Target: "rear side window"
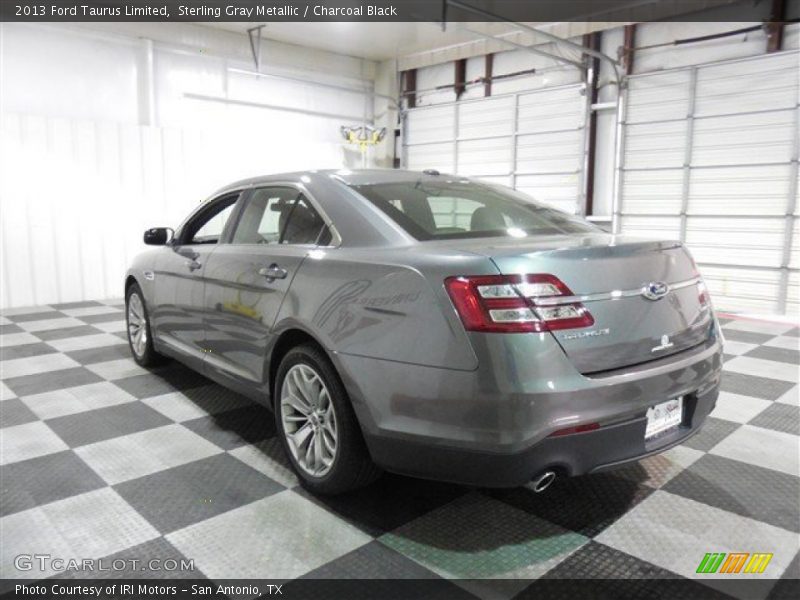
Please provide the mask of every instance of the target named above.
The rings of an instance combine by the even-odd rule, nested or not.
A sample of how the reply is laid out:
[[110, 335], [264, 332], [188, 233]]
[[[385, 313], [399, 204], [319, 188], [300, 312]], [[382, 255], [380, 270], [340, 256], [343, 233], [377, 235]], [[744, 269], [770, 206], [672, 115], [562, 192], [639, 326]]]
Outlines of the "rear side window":
[[524, 195], [512, 190], [464, 181], [418, 181], [352, 186], [355, 190], [390, 217], [416, 239], [421, 240], [507, 236], [516, 237], [600, 231], [596, 227], [580, 218], [543, 205]]
[[331, 241], [325, 221], [298, 189], [283, 187], [257, 188], [248, 200], [237, 225], [231, 241], [235, 244], [318, 244], [325, 245]]

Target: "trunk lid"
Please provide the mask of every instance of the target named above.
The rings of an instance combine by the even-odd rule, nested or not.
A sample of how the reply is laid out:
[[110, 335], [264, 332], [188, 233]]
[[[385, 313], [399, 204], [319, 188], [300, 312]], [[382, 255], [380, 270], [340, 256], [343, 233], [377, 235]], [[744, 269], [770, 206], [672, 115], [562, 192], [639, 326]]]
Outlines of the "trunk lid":
[[[677, 241], [650, 241], [624, 236], [594, 233], [586, 235], [545, 236], [530, 240], [459, 240], [459, 249], [484, 255], [493, 260], [502, 274], [552, 274], [567, 286], [594, 318], [594, 325], [582, 328], [557, 330], [552, 333], [576, 368], [584, 374], [610, 370], [661, 358], [697, 346], [709, 337], [713, 321], [709, 303], [701, 304], [695, 265], [687, 249]], [[642, 292], [650, 283], [664, 282], [669, 286], [667, 293], [658, 299], [648, 299]]]

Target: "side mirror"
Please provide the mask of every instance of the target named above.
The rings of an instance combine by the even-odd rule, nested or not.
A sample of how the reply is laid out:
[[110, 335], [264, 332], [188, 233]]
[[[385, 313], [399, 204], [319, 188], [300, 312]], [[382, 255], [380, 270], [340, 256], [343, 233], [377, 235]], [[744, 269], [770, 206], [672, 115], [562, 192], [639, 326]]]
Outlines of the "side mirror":
[[146, 245], [154, 245], [158, 246], [167, 244], [172, 238], [175, 232], [170, 228], [158, 227], [149, 229], [144, 232], [143, 240]]

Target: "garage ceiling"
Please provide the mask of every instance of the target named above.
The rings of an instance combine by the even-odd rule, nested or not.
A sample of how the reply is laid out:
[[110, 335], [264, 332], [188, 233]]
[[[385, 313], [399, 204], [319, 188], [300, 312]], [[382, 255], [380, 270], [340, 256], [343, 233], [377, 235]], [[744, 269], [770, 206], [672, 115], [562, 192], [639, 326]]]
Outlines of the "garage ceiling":
[[[444, 32], [437, 23], [338, 22], [268, 23], [261, 34], [265, 38], [378, 61], [386, 60], [474, 41], [475, 37], [454, 24], [449, 24]], [[244, 34], [258, 23], [215, 22], [202, 24], [205, 26]], [[498, 33], [510, 31], [509, 26], [495, 25], [492, 30]]]
[[[513, 26], [500, 22], [448, 23], [444, 31], [440, 23], [430, 22], [276, 22], [267, 24], [262, 33], [265, 38], [376, 61], [399, 59], [401, 69], [415, 68], [462, 58], [509, 49], [507, 44], [488, 42], [465, 28], [495, 36], [507, 37], [514, 42], [529, 45], [546, 41], [519, 32]], [[527, 22], [523, 24], [566, 38], [572, 38], [595, 31], [616, 27], [647, 14], [649, 20], [663, 19], [686, 13], [686, 4], [677, 0], [656, 2], [652, 0], [632, 0], [621, 5], [615, 0], [613, 12], [603, 11], [604, 0], [596, 0], [597, 10], [592, 13], [596, 21], [585, 21], [586, 15], [576, 15], [573, 21], [566, 19], [559, 22]], [[247, 35], [249, 29], [259, 24], [254, 22], [212, 22], [201, 25]], [[696, 11], [739, 4], [743, 0], [700, 0], [691, 7]], [[600, 21], [601, 17], [612, 20]]]

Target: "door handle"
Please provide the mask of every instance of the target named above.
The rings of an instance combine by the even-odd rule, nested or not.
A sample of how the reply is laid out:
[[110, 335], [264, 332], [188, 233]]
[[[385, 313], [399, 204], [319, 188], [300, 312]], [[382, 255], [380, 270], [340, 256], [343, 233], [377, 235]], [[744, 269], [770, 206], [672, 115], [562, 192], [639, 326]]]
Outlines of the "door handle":
[[202, 266], [201, 264], [194, 260], [188, 260], [184, 263], [190, 271], [194, 271], [198, 269]]
[[283, 279], [287, 277], [288, 271], [274, 263], [267, 267], [263, 267], [258, 270], [258, 273], [266, 278], [270, 282], [276, 279]]

